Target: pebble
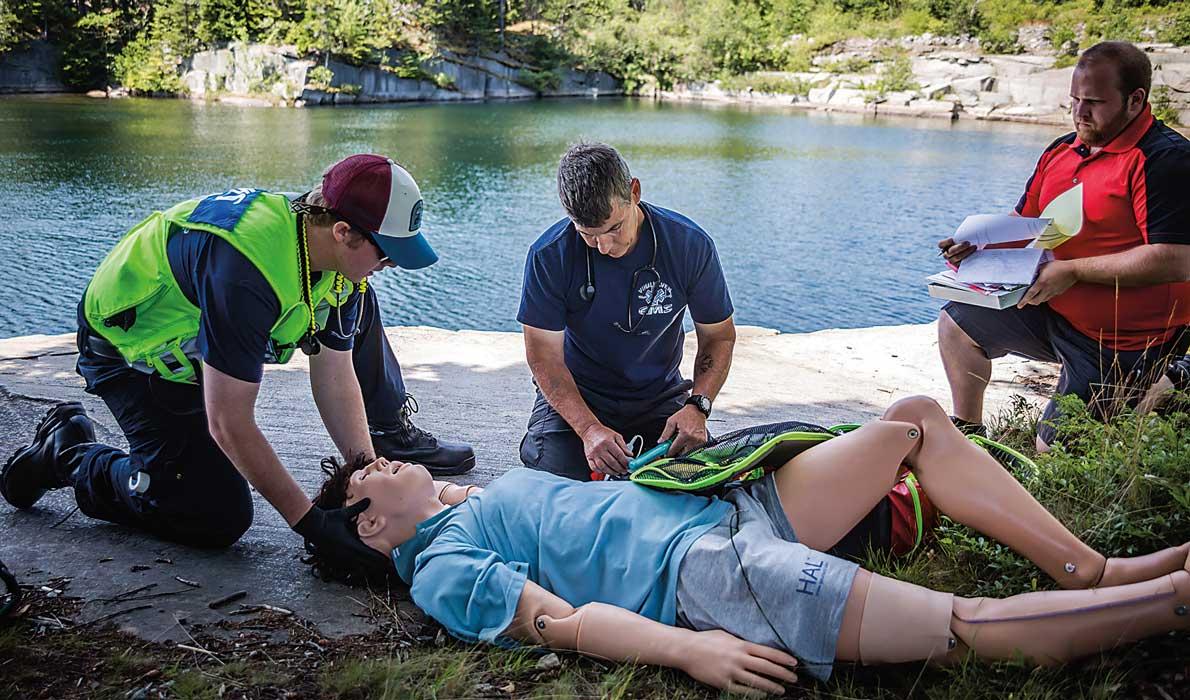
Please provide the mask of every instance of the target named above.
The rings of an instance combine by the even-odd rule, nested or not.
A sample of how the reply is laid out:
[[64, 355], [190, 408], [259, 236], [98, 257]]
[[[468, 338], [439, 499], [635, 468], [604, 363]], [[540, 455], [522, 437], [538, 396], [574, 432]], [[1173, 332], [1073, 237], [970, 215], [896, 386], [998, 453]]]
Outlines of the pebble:
[[560, 659], [556, 653], [549, 653], [539, 659], [535, 665], [536, 669], [548, 671], [560, 667], [561, 663]]

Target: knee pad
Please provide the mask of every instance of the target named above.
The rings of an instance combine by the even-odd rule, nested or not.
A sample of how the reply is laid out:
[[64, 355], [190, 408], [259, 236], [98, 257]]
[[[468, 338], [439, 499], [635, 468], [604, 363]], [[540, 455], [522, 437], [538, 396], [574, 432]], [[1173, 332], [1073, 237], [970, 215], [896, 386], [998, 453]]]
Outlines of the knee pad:
[[860, 660], [865, 665], [941, 659], [957, 646], [957, 641], [951, 629], [954, 596], [872, 573], [863, 611], [860, 628], [859, 645]]

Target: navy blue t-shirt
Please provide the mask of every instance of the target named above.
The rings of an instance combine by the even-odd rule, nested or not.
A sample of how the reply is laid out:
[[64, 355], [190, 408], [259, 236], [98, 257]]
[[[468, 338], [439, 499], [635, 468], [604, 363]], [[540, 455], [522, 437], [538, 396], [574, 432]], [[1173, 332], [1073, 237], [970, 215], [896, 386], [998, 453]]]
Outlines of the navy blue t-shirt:
[[[205, 363], [231, 376], [244, 381], [259, 383], [263, 375], [263, 365], [273, 359], [269, 351], [269, 332], [280, 315], [280, 303], [271, 286], [257, 268], [231, 244], [217, 235], [202, 230], [186, 229], [173, 234], [167, 243], [167, 254], [171, 269], [183, 295], [201, 311], [197, 343], [199, 353]], [[324, 328], [316, 336], [322, 344], [336, 350], [351, 350], [359, 306], [358, 293], [354, 292], [337, 313], [332, 309]], [[80, 358], [79, 369], [90, 385], [94, 385], [113, 372], [126, 366], [121, 360], [90, 356]]]
[[[706, 232], [681, 214], [641, 202], [647, 217], [632, 251], [618, 260], [592, 251], [592, 275], [597, 292], [590, 303], [581, 298], [580, 289], [587, 282], [587, 248], [569, 219], [563, 219], [543, 233], [528, 251], [518, 321], [527, 326], [552, 331], [564, 331], [564, 359], [584, 397], [604, 404], [599, 408], [656, 405], [683, 384], [679, 370], [684, 340], [683, 320], [687, 306], [695, 323], [710, 324], [724, 321], [733, 314], [733, 306], [714, 244]], [[660, 282], [650, 273], [637, 274], [637, 289], [631, 289], [634, 273], [650, 264], [655, 248], [649, 226], [657, 235], [656, 267]], [[617, 330], [616, 323], [626, 328], [639, 321], [636, 336]]]

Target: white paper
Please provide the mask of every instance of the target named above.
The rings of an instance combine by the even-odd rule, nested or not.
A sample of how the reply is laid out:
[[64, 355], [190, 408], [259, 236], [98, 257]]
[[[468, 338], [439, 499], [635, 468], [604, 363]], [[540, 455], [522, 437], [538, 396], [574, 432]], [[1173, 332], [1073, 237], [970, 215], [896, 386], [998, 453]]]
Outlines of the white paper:
[[955, 277], [960, 282], [977, 284], [1030, 285], [1036, 274], [1037, 269], [1047, 251], [1039, 248], [1025, 248], [1021, 249], [996, 249], [982, 250], [972, 254], [961, 262]]
[[953, 236], [955, 243], [969, 242], [981, 250], [991, 244], [1025, 241], [1031, 241], [1046, 231], [1052, 220], [1048, 218], [1035, 218], [996, 214], [969, 215], [960, 225]]

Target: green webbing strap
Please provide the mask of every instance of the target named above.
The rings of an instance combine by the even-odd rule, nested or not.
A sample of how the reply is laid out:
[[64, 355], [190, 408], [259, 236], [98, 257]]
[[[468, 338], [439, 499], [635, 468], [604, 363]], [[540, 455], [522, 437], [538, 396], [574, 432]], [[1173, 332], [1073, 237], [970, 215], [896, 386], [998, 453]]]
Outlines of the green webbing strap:
[[1036, 463], [1031, 459], [1020, 452], [1001, 443], [979, 435], [967, 435], [968, 439], [983, 449], [999, 461], [992, 449], [998, 450], [1009, 456], [1021, 465], [1035, 472], [1038, 469]]
[[907, 485], [913, 504], [916, 523], [916, 529], [915, 540], [913, 548], [914, 550], [922, 543], [924, 532], [923, 517], [922, 508], [918, 491], [919, 485], [917, 480], [912, 472], [907, 472], [903, 480]]

